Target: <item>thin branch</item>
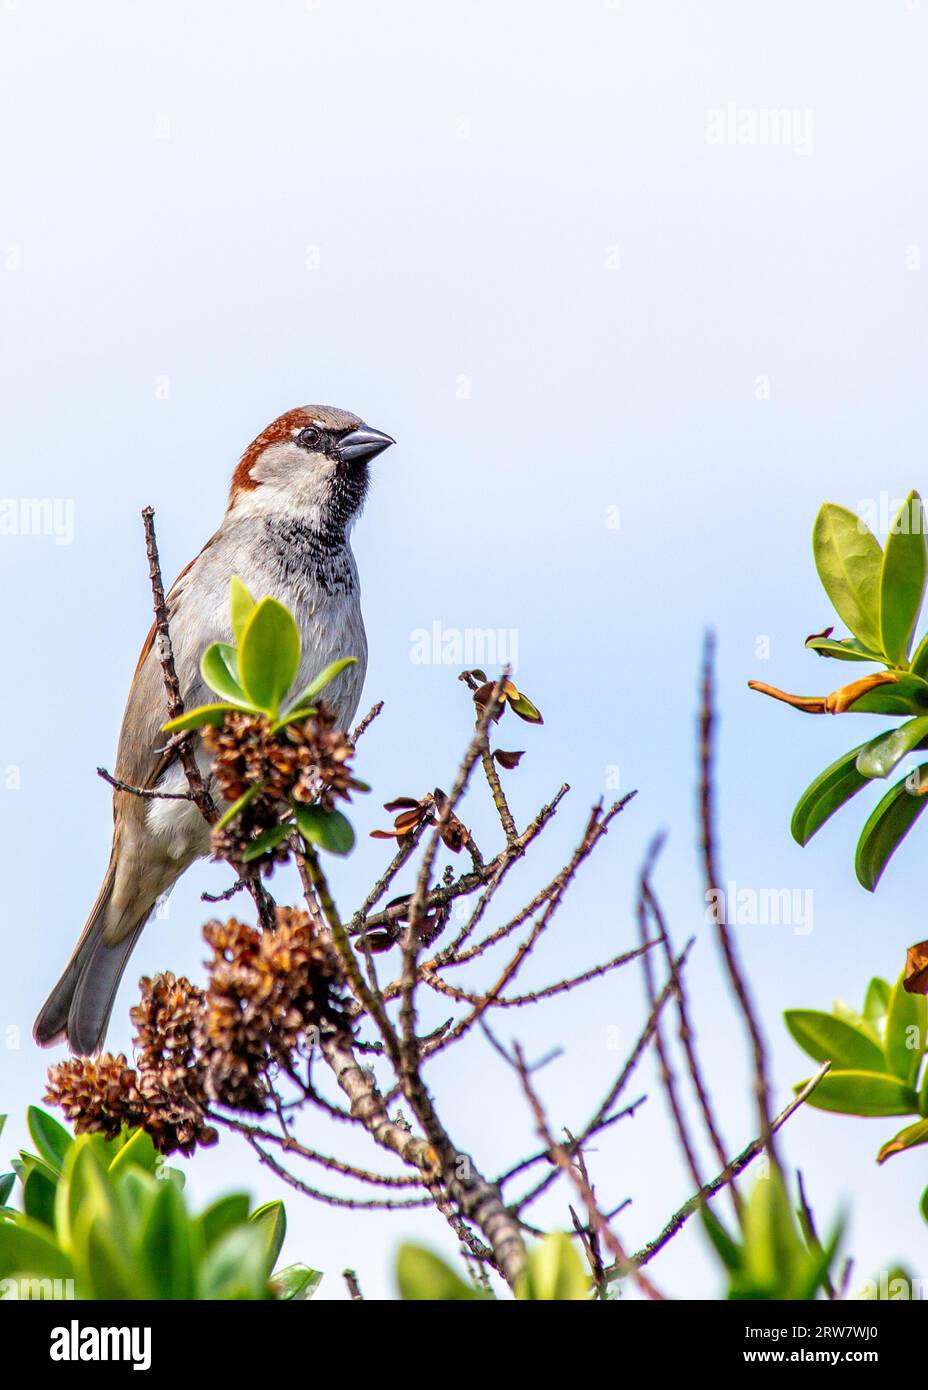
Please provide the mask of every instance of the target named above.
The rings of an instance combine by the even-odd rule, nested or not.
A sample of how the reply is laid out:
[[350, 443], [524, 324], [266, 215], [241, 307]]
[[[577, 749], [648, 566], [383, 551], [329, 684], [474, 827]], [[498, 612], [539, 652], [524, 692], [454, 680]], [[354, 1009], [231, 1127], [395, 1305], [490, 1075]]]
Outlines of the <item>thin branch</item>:
[[[657, 941], [646, 941], [643, 945], [623, 953], [609, 961], [599, 964], [576, 976], [559, 981], [536, 991], [516, 996], [498, 998], [487, 1001], [495, 1008], [523, 1007], [556, 996], [599, 977], [640, 957], [654, 945]], [[484, 1004], [489, 998], [485, 995], [478, 995], [450, 985], [435, 973], [423, 970], [422, 981], [439, 993], [473, 1005]]]
[[[168, 707], [169, 720], [179, 718], [185, 711], [174, 659], [167, 609], [154, 526], [154, 510], [148, 505], [142, 512], [154, 608], [155, 624], [159, 655]], [[177, 754], [187, 778], [189, 789], [204, 818], [212, 825], [218, 817], [218, 812], [205, 784], [189, 739], [185, 739], [177, 743]]]
[[[160, 662], [170, 719], [179, 718], [185, 711], [175, 664], [166, 602], [154, 524], [154, 510], [148, 505], [142, 512]], [[204, 819], [211, 825], [215, 824], [219, 814], [209, 790], [201, 774], [194, 749], [189, 738], [185, 736], [175, 743], [177, 755], [186, 776], [190, 793]], [[274, 927], [273, 901], [261, 881], [258, 868], [243, 873], [240, 865], [232, 865], [247, 883], [263, 929], [270, 929]]]
[[583, 836], [567, 865], [561, 870], [545, 910], [535, 923], [529, 935], [509, 961], [496, 982], [478, 1004], [448, 1032], [442, 1040], [431, 1049], [431, 1056], [461, 1038], [496, 1000], [515, 975], [554, 916], [578, 868], [589, 855], [597, 842], [606, 833], [610, 823], [627, 805], [633, 793], [616, 802], [603, 816], [601, 804], [593, 809]]
[[504, 668], [486, 703], [480, 710], [473, 738], [461, 762], [449, 795], [443, 803], [424, 854], [408, 911], [408, 922], [404, 940], [400, 1001], [400, 1021], [402, 1033], [400, 1060], [402, 1075], [411, 1075], [418, 1058], [414, 1045], [416, 1017], [414, 993], [418, 977], [419, 929], [422, 920], [434, 863], [444, 831], [466, 789], [474, 766], [480, 755], [488, 726], [500, 707], [502, 690], [508, 675], [508, 668]]
[[[764, 1136], [759, 1136], [726, 1165], [725, 1169], [696, 1193], [672, 1216], [658, 1236], [639, 1250], [632, 1258], [639, 1265], [646, 1264], [673, 1238], [699, 1206], [726, 1186], [732, 1175], [736, 1175], [745, 1169], [767, 1146]], [[816, 1088], [829, 1070], [831, 1063], [825, 1062], [794, 1098], [771, 1123], [771, 1130], [776, 1133], [804, 1103]], [[611, 1278], [621, 1272], [614, 1267], [607, 1272]]]
[[378, 701], [359, 722], [351, 735], [351, 741], [355, 746], [359, 740], [369, 726], [380, 714], [384, 706], [384, 701]]
[[308, 1148], [286, 1133], [278, 1134], [261, 1126], [251, 1125], [211, 1110], [208, 1115], [213, 1121], [246, 1137], [251, 1136], [264, 1143], [274, 1144], [286, 1153], [293, 1153], [299, 1157], [329, 1170], [371, 1185], [398, 1188], [421, 1185], [421, 1176], [383, 1174], [359, 1168], [336, 1158]]
[[760, 1122], [761, 1139], [773, 1163], [778, 1163], [770, 1114], [770, 1090], [765, 1046], [759, 1023], [726, 921], [726, 910], [719, 907], [721, 877], [716, 860], [714, 828], [713, 748], [714, 726], [714, 634], [707, 632], [704, 645], [699, 751], [700, 774], [699, 811], [707, 900], [713, 902], [713, 915], [720, 947], [732, 988], [742, 1013], [752, 1046], [755, 1078], [755, 1092]]
[[[679, 979], [676, 996], [680, 1040], [688, 1066], [691, 1079], [707, 1131], [719, 1163], [724, 1166], [727, 1161], [727, 1150], [722, 1139], [707, 1087], [704, 1080], [695, 1045], [695, 1038], [689, 1015], [686, 991], [683, 981]], [[673, 948], [664, 916], [658, 898], [650, 883], [650, 873], [662, 843], [661, 838], [654, 843], [646, 861], [641, 882], [642, 896], [657, 926], [664, 950], [668, 968], [672, 968]], [[730, 1182], [730, 1192], [736, 1211], [740, 1211], [740, 1198], [735, 1182]], [[697, 1177], [697, 1186], [702, 1181]]]
[[638, 1064], [645, 1049], [653, 1036], [663, 1009], [675, 992], [678, 975], [682, 969], [693, 943], [692, 937], [676, 958], [668, 980], [657, 997], [644, 1027], [615, 1082], [589, 1123], [581, 1134], [582, 1140], [596, 1128], [611, 1111]]
[[137, 787], [122, 780], [112, 775], [103, 767], [97, 767], [96, 771], [99, 776], [114, 788], [142, 799], [157, 800], [173, 800], [196, 801], [197, 799], [191, 791], [170, 793], [161, 791], [156, 788]]
[[325, 1192], [310, 1185], [289, 1171], [252, 1136], [245, 1134], [245, 1139], [264, 1165], [268, 1167], [287, 1184], [304, 1195], [310, 1197], [324, 1205], [345, 1209], [388, 1210], [404, 1210], [431, 1206], [430, 1197], [404, 1199], [384, 1198], [355, 1198]]
[[[541, 1150], [520, 1161], [497, 1177], [495, 1182], [501, 1187], [519, 1174], [545, 1160], [550, 1161], [550, 1156], [547, 1150]], [[601, 1122], [597, 1129], [591, 1131], [585, 1136], [586, 1140], [622, 1119], [633, 1117], [636, 1111], [647, 1099], [647, 1095], [642, 1095], [625, 1108], [611, 1115]], [[580, 1140], [575, 1140], [568, 1148], [568, 1152], [572, 1153], [579, 1150]], [[523, 1199], [515, 1205], [519, 1208], [527, 1203]], [[486, 1030], [486, 1024], [481, 1025]]]
[[566, 1148], [554, 1141], [542, 1104], [532, 1085], [531, 1078], [520, 1047], [515, 1044], [515, 1062], [524, 1092], [534, 1115], [539, 1138], [547, 1145], [553, 1160], [568, 1177], [577, 1190], [586, 1207], [591, 1229], [595, 1230], [609, 1248], [617, 1267], [630, 1275], [645, 1295], [654, 1300], [662, 1300], [663, 1296], [653, 1283], [626, 1254], [621, 1244], [598, 1205], [588, 1182]]
[[[659, 1017], [655, 1020], [654, 1039], [661, 1079], [674, 1123], [684, 1155], [695, 1185], [700, 1188], [703, 1181], [687, 1123], [677, 1092], [676, 1082]], [[649, 912], [651, 901], [648, 884], [649, 860], [646, 860], [639, 882], [637, 909], [640, 936], [643, 944], [648, 941], [650, 935]], [[653, 1012], [657, 996], [652, 957], [646, 953], [643, 960], [643, 973], [649, 1010]], [[678, 974], [673, 970], [673, 952], [667, 948], [668, 962], [674, 983], [674, 994], [679, 1004], [682, 994]], [[659, 921], [659, 929], [666, 943], [666, 931]]]

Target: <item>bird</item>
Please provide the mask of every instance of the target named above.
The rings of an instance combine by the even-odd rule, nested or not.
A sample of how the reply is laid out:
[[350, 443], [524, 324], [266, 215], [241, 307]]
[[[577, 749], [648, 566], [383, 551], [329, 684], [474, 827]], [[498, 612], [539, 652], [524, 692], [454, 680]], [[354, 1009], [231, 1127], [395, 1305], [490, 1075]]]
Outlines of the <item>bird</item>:
[[[213, 700], [199, 669], [200, 656], [212, 641], [232, 642], [228, 597], [231, 578], [236, 574], [256, 598], [271, 595], [291, 609], [300, 630], [303, 647], [296, 688], [302, 688], [332, 662], [348, 655], [357, 659], [328, 685], [325, 698], [340, 727], [349, 729], [357, 709], [367, 666], [367, 643], [360, 603], [360, 583], [349, 537], [369, 491], [369, 463], [396, 441], [346, 410], [312, 405], [286, 411], [265, 428], [244, 451], [233, 473], [226, 512], [217, 531], [171, 586], [166, 603], [180, 692], [187, 709]], [[209, 827], [191, 800], [140, 798], [117, 787], [113, 795], [113, 836], [110, 860], [100, 891], [66, 967], [36, 1019], [33, 1036], [41, 1047], [65, 1040], [75, 1054], [91, 1056], [102, 1046], [118, 986], [133, 949], [156, 904], [195, 860], [210, 853]], [[118, 742], [115, 778], [129, 786], [179, 794], [187, 789], [186, 775], [161, 728], [169, 716], [154, 626], [148, 633], [132, 680]], [[196, 760], [208, 782], [209, 758], [200, 745]]]

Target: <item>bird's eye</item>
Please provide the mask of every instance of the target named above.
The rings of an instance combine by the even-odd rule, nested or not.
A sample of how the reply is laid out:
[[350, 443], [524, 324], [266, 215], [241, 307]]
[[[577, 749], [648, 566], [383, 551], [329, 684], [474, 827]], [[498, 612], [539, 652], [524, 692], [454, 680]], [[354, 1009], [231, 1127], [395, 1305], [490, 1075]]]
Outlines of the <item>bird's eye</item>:
[[297, 436], [297, 442], [304, 447], [317, 450], [323, 441], [322, 431], [317, 427], [311, 426], [300, 430]]

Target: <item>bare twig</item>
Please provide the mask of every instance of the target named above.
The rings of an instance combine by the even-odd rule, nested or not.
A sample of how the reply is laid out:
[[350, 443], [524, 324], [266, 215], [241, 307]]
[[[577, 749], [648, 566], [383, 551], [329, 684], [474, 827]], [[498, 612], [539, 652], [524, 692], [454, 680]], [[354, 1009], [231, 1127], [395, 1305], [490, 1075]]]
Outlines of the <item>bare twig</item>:
[[97, 774], [114, 788], [140, 798], [154, 800], [175, 800], [196, 801], [194, 794], [190, 791], [173, 793], [161, 791], [156, 788], [138, 787], [130, 784], [112, 775], [104, 767], [97, 767]]
[[640, 1289], [648, 1298], [659, 1300], [664, 1297], [652, 1282], [626, 1254], [621, 1244], [598, 1205], [587, 1180], [565, 1147], [554, 1141], [543, 1107], [532, 1085], [531, 1078], [521, 1050], [516, 1043], [515, 1050], [515, 1062], [523, 1089], [534, 1115], [539, 1136], [547, 1146], [553, 1160], [569, 1178], [577, 1190], [586, 1207], [591, 1228], [602, 1238], [612, 1254], [617, 1267], [632, 1277]]
[[[723, 1142], [695, 1047], [695, 1039], [689, 1016], [686, 990], [682, 979], [678, 979], [676, 996], [680, 1040], [688, 1066], [691, 1079], [709, 1137], [719, 1162], [724, 1167], [727, 1161], [727, 1150]], [[663, 946], [668, 968], [672, 968], [673, 948], [660, 904], [650, 882], [650, 872], [663, 841], [659, 838], [652, 846], [641, 877], [641, 893], [646, 907], [655, 921]], [[729, 1188], [736, 1211], [740, 1211], [740, 1199], [735, 1183], [731, 1181]], [[696, 1177], [698, 1186], [702, 1180]]]
[[[155, 625], [159, 655], [168, 707], [169, 720], [179, 718], [185, 711], [174, 659], [167, 609], [154, 526], [154, 510], [149, 505], [142, 512], [154, 607]], [[218, 817], [218, 812], [205, 784], [189, 739], [185, 739], [177, 744], [177, 754], [186, 775], [190, 792], [205, 819], [212, 825]]]
[[[659, 1062], [661, 1078], [674, 1123], [689, 1170], [697, 1187], [702, 1186], [702, 1178], [686, 1120], [676, 1091], [676, 1082], [662, 1030], [660, 1018], [655, 1019], [654, 1037], [655, 1047]], [[653, 900], [649, 892], [647, 875], [649, 867], [647, 861], [640, 878], [637, 910], [640, 936], [643, 944], [647, 942], [650, 934], [649, 909]], [[653, 1013], [657, 996], [652, 958], [646, 953], [643, 959], [643, 972], [649, 1009]], [[678, 1005], [682, 995], [679, 976], [674, 970], [672, 952], [668, 947], [667, 954], [674, 984], [674, 992]], [[659, 928], [666, 943], [666, 932], [659, 921]]]
[[359, 722], [351, 735], [351, 741], [355, 746], [359, 740], [369, 726], [380, 714], [384, 706], [384, 701], [378, 701]]
[[[168, 615], [154, 525], [154, 510], [149, 505], [142, 512], [154, 608], [155, 624], [159, 655], [170, 720], [179, 718], [185, 711], [174, 659]], [[176, 752], [187, 779], [190, 794], [207, 823], [213, 826], [218, 818], [218, 811], [201, 773], [191, 741], [185, 737], [176, 742]], [[243, 871], [240, 865], [234, 866], [247, 883], [262, 925], [266, 930], [274, 927], [273, 902], [262, 883], [258, 869]]]
[[755, 1092], [760, 1122], [761, 1138], [773, 1162], [778, 1163], [769, 1107], [770, 1090], [765, 1047], [761, 1030], [726, 920], [726, 910], [720, 907], [721, 879], [716, 860], [714, 829], [713, 746], [714, 722], [714, 635], [710, 632], [705, 636], [703, 666], [699, 753], [700, 773], [699, 811], [707, 900], [713, 904], [713, 915], [720, 947], [732, 988], [742, 1013], [752, 1046], [755, 1077]]
[[[650, 1261], [676, 1234], [699, 1206], [726, 1186], [732, 1176], [741, 1172], [767, 1147], [764, 1137], [759, 1136], [725, 1166], [724, 1170], [697, 1192], [672, 1216], [658, 1236], [646, 1245], [632, 1257], [637, 1264], [642, 1265]], [[825, 1062], [794, 1098], [771, 1123], [771, 1129], [776, 1133], [791, 1116], [809, 1097], [827, 1073], [831, 1064]], [[614, 1266], [608, 1273], [611, 1278], [619, 1272]]]

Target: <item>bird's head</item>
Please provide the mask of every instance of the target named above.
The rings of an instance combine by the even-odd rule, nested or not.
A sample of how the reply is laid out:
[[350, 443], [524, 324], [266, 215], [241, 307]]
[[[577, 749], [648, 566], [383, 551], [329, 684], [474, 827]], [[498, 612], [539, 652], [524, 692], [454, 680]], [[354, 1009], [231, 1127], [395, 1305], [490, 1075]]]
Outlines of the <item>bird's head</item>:
[[319, 529], [342, 530], [350, 526], [363, 504], [369, 483], [368, 463], [395, 442], [390, 436], [367, 426], [357, 415], [332, 407], [311, 405], [290, 410], [273, 421], [246, 449], [233, 475], [229, 501], [229, 511], [302, 518]]

